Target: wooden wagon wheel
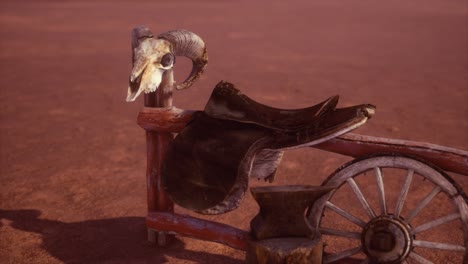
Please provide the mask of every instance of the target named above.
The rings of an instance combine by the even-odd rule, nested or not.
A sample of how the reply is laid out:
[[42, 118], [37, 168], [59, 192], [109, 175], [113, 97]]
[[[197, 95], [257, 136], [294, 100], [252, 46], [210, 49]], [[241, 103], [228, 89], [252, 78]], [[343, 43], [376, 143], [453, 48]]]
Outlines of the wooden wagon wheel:
[[[326, 245], [323, 263], [341, 262], [346, 258], [353, 256], [357, 263], [468, 263], [468, 214], [467, 197], [459, 186], [444, 172], [433, 166], [412, 158], [396, 155], [378, 155], [352, 161], [334, 172], [322, 185], [329, 186], [337, 186], [335, 190], [319, 199], [308, 212], [311, 223], [318, 228], [323, 235]], [[427, 210], [432, 206], [436, 206], [435, 210]], [[346, 204], [340, 208], [340, 202]]]

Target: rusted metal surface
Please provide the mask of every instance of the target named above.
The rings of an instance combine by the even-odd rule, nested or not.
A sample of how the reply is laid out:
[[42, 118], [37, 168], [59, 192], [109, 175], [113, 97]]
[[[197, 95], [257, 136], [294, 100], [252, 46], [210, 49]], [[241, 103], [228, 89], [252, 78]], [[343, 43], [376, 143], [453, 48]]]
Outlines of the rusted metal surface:
[[320, 144], [313, 147], [328, 151], [354, 157], [359, 157], [379, 153], [399, 153], [414, 156], [425, 160], [445, 170], [461, 174], [468, 176], [468, 151], [455, 149], [433, 144], [404, 140], [392, 139], [368, 136], [349, 133], [347, 134]]
[[220, 243], [236, 249], [244, 250], [245, 251], [247, 247], [248, 232], [225, 224], [215, 222], [197, 218], [186, 215], [182, 215], [173, 213], [161, 212], [149, 212], [146, 220], [146, 224], [148, 227], [158, 231], [173, 232], [182, 235], [204, 240]]
[[278, 237], [306, 237], [313, 238], [316, 234], [315, 228], [310, 225], [308, 220], [304, 214], [305, 210], [319, 198], [323, 195], [335, 188], [334, 187], [326, 186], [290, 185], [288, 186], [271, 186], [250, 188], [252, 195], [259, 205], [260, 209], [259, 213], [253, 218], [250, 224], [251, 228], [251, 232], [254, 237], [259, 240]]
[[394, 217], [390, 214], [385, 216], [380, 216], [370, 221], [363, 230], [362, 239], [363, 250], [370, 259], [377, 263], [398, 263], [406, 259], [411, 250], [411, 244], [412, 240], [411, 235], [411, 226], [399, 218]]

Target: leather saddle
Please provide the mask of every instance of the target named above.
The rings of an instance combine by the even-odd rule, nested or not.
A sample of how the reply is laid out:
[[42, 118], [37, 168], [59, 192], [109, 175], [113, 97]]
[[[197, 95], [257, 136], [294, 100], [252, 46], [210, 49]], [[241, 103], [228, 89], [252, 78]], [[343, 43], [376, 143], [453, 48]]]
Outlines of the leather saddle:
[[290, 110], [273, 108], [254, 101], [243, 94], [230, 83], [221, 81], [215, 88], [204, 110], [195, 112], [192, 119], [171, 143], [162, 170], [162, 183], [165, 190], [176, 204], [202, 214], [221, 214], [237, 208], [247, 189], [250, 177], [272, 181], [282, 157], [284, 150], [312, 146], [348, 132], [364, 124], [375, 113], [375, 106], [366, 104], [343, 108], [336, 108], [339, 97], [334, 96], [316, 105], [307, 108]]

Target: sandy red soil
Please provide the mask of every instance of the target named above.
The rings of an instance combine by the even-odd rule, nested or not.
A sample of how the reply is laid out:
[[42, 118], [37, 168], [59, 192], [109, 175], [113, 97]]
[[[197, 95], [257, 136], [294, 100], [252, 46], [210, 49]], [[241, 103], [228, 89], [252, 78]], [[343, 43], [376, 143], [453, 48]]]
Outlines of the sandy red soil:
[[[376, 116], [356, 133], [428, 142], [468, 150], [468, 45], [467, 2], [462, 0], [336, 1], [294, 1], [165, 1], [1, 1], [0, 13], [0, 263], [242, 263], [244, 253], [222, 245], [180, 237], [176, 243], [166, 248], [157, 248], [147, 243], [144, 219], [146, 212], [145, 159], [145, 132], [136, 125], [136, 116], [142, 105], [142, 98], [131, 104], [124, 102], [130, 68], [130, 31], [135, 25], [145, 24], [155, 32], [184, 28], [198, 33], [207, 42], [210, 59], [206, 73], [191, 89], [176, 93], [174, 103], [180, 108], [201, 110], [217, 81], [228, 80], [254, 99], [276, 107], [293, 108], [306, 107], [337, 93], [341, 96], [340, 106], [364, 103], [377, 104]], [[287, 152], [278, 172], [276, 184], [320, 184], [332, 171], [351, 158], [312, 149]], [[258, 207], [248, 194], [240, 208], [234, 212], [210, 218], [246, 229]], [[186, 60], [178, 59], [176, 79], [182, 79], [188, 71]], [[466, 192], [468, 188], [467, 176], [451, 174]], [[435, 235], [451, 240], [450, 226]], [[440, 258], [436, 253], [435, 263], [445, 263], [453, 260]], [[390, 185], [388, 193], [399, 192]]]

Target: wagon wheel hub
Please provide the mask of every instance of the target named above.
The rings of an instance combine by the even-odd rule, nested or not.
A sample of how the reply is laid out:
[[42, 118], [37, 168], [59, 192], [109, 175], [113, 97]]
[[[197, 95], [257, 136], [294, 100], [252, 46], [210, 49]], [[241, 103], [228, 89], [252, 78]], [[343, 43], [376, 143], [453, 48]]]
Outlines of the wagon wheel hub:
[[410, 251], [412, 243], [412, 239], [410, 231], [410, 227], [403, 220], [392, 215], [386, 215], [377, 217], [370, 221], [365, 227], [362, 233], [362, 243], [364, 251], [371, 260], [378, 263], [398, 263], [406, 258]]

